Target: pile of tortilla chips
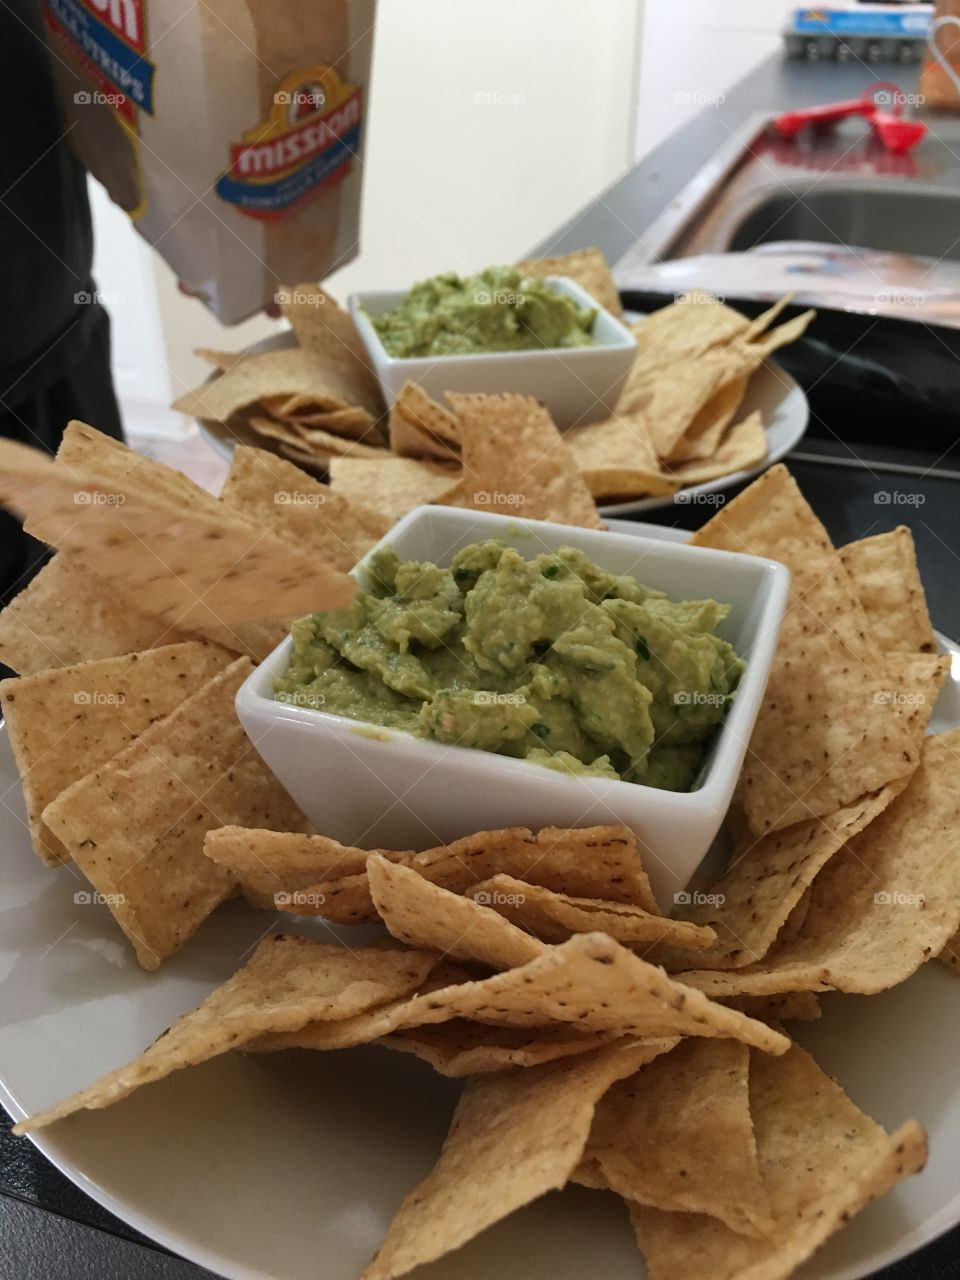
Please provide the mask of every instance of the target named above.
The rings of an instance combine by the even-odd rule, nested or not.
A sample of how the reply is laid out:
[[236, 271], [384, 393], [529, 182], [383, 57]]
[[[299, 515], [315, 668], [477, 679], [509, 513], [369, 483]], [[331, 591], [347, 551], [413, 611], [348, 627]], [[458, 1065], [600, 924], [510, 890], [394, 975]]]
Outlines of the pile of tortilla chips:
[[149, 1083], [232, 1050], [270, 1054], [291, 1048], [324, 1052], [371, 1044], [416, 1056], [444, 1075], [467, 1079], [436, 1167], [401, 1205], [364, 1280], [389, 1280], [441, 1257], [535, 1198], [574, 1181], [614, 1193], [625, 1201], [652, 1280], [689, 1275], [786, 1277], [865, 1204], [924, 1166], [927, 1136], [913, 1121], [888, 1135], [773, 1022], [787, 1007], [755, 1001], [750, 1012], [710, 999], [652, 963], [666, 951], [701, 952], [718, 941], [711, 929], [663, 918], [658, 912], [634, 837], [623, 827], [487, 831], [432, 850], [363, 852], [321, 836], [229, 826], [207, 832], [205, 854], [253, 903], [340, 920], [381, 920], [390, 936], [357, 948], [280, 934], [264, 940], [244, 968], [127, 1065], [16, 1127], [31, 1132], [84, 1109], [109, 1107]]
[[222, 352], [201, 348], [196, 353], [213, 365], [216, 374], [202, 386], [178, 398], [173, 407], [206, 423], [215, 433], [244, 444], [268, 448], [304, 466], [323, 469], [335, 455], [376, 458], [387, 453], [380, 425], [385, 409], [377, 380], [351, 316], [317, 284], [301, 284], [280, 292], [281, 308], [293, 327], [294, 342], [262, 353]]
[[287, 633], [291, 615], [348, 602], [357, 588], [347, 571], [388, 527], [383, 517], [341, 498], [288, 462], [259, 450], [239, 449], [219, 500], [176, 473], [80, 423], [71, 423], [55, 460], [19, 445], [0, 445], [0, 498], [26, 518], [27, 527], [58, 550], [51, 561], [0, 615], [0, 658], [21, 675], [0, 683], [0, 702], [23, 781], [31, 838], [37, 854], [51, 867], [71, 860], [105, 902], [145, 968], [154, 969], [189, 938], [221, 901], [237, 892], [234, 878], [203, 855], [204, 833], [231, 821], [288, 831], [305, 829], [305, 819], [256, 753], [233, 711], [235, 692], [254, 667]]
[[[938, 656], [909, 531], [901, 528], [836, 549], [783, 466], [770, 471], [698, 531], [695, 543], [778, 558], [791, 568], [791, 594], [775, 662], [728, 824], [733, 853], [721, 879], [680, 913], [661, 914], [634, 835], [624, 827], [483, 831], [431, 850], [359, 850], [312, 831], [239, 728], [233, 696], [286, 609], [323, 607], [353, 590], [345, 571], [381, 533], [389, 519], [262, 450], [240, 447], [220, 499], [75, 423], [55, 463], [10, 445], [0, 452], [0, 496], [58, 549], [51, 563], [0, 617], [0, 655], [23, 674], [0, 685], [0, 697], [23, 780], [33, 847], [48, 866], [72, 860], [105, 900], [144, 968], [157, 969], [226, 897], [241, 893], [253, 907], [337, 925], [380, 922], [385, 935], [359, 946], [282, 934], [266, 938], [241, 970], [129, 1064], [17, 1126], [21, 1133], [119, 1102], [139, 1087], [227, 1052], [329, 1051], [371, 1044], [413, 1055], [466, 1085], [434, 1169], [401, 1205], [364, 1280], [388, 1280], [441, 1257], [544, 1193], [575, 1181], [622, 1199], [652, 1280], [701, 1275], [736, 1280], [783, 1280], [869, 1202], [924, 1166], [927, 1136], [912, 1120], [887, 1134], [782, 1029], [783, 1022], [818, 1018], [820, 992], [876, 993], [901, 983], [936, 955], [957, 972], [960, 931], [960, 730], [924, 736], [947, 662]], [[492, 476], [503, 462], [480, 431], [477, 398], [453, 397], [464, 470]], [[575, 470], [536, 467], [536, 499], [591, 520]], [[514, 434], [543, 446], [552, 438], [537, 407], [505, 396]], [[411, 394], [409, 433], [453, 438], [449, 420]], [[270, 571], [279, 576], [268, 606], [254, 603]], [[134, 538], [140, 547], [139, 572], [128, 582]]]
[[740, 414], [750, 378], [773, 352], [799, 339], [815, 316], [811, 310], [771, 328], [790, 299], [784, 298], [752, 322], [711, 295], [696, 290], [629, 326], [637, 339], [637, 355], [611, 418], [573, 429], [566, 438], [592, 493], [602, 502], [669, 494], [759, 466], [767, 454], [766, 434], [759, 412]]
[[[447, 405], [436, 404], [418, 385], [408, 382], [387, 414], [361, 338], [350, 316], [317, 285], [302, 284], [285, 292], [284, 310], [293, 327], [297, 345], [258, 354], [198, 352], [217, 366], [218, 376], [174, 404], [231, 440], [264, 447], [329, 476], [333, 491], [360, 498], [396, 521], [416, 505], [436, 502], [598, 527], [594, 500], [614, 502], [650, 495], [663, 495], [758, 466], [768, 453], [764, 426], [758, 413], [740, 414], [750, 377], [775, 350], [801, 337], [813, 316], [812, 311], [772, 328], [787, 298], [752, 322], [709, 295], [696, 292], [630, 326], [639, 343], [636, 358], [613, 415], [560, 436], [542, 404], [517, 395], [467, 396], [446, 392]], [[556, 258], [534, 259], [518, 264], [531, 275], [570, 275], [616, 316], [623, 312], [610, 270], [599, 249], [584, 249]]]
[[712, 927], [719, 936], [690, 969], [683, 953], [667, 957], [666, 965], [701, 990], [724, 997], [827, 991], [878, 993], [904, 980], [933, 955], [955, 968], [954, 938], [960, 925], [960, 805], [955, 782], [960, 761], [960, 730], [924, 736], [950, 659], [938, 655], [909, 530], [903, 527], [836, 549], [785, 467], [775, 466], [697, 532], [694, 544], [775, 557], [792, 569], [790, 597], [764, 702], [752, 736], [730, 821], [732, 855], [726, 872], [685, 915], [691, 922]]

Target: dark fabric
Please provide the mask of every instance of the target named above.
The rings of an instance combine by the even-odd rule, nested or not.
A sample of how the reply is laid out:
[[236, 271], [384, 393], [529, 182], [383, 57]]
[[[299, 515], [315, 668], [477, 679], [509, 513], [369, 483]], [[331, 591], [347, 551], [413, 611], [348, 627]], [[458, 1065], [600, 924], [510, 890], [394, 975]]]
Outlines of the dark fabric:
[[[0, 117], [8, 123], [0, 153], [0, 436], [56, 452], [65, 424], [73, 417], [88, 420], [102, 430], [121, 437], [121, 424], [111, 381], [109, 319], [97, 302], [91, 276], [93, 242], [86, 173], [70, 150], [53, 83], [51, 56], [44, 39], [40, 0], [6, 0], [0, 6]], [[46, 557], [45, 548], [27, 536], [9, 513], [0, 511], [0, 605], [24, 586]]]
[[53, 82], [49, 53], [44, 40], [39, 0], [6, 0], [0, 7], [0, 117], [5, 123], [3, 144], [0, 148], [0, 403], [7, 405], [26, 399], [61, 376], [74, 364], [95, 322], [83, 297], [89, 290], [92, 261], [92, 231], [85, 172], [68, 147]]
[[[110, 328], [107, 313], [98, 306], [89, 306], [92, 323], [87, 325], [87, 340], [70, 369], [39, 393], [13, 407], [0, 406], [0, 436], [55, 452], [65, 426], [71, 418], [78, 418], [117, 438], [122, 438], [121, 420], [112, 385], [110, 366]], [[0, 510], [0, 604], [6, 604], [11, 597], [24, 587], [46, 558], [46, 548], [23, 532], [16, 520], [7, 512]]]

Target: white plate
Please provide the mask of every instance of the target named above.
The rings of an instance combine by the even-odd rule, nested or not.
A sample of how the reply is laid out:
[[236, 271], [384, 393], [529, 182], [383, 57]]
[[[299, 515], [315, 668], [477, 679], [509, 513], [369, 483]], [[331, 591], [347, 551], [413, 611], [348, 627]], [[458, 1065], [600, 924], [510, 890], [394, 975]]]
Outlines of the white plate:
[[[113, 1109], [79, 1114], [35, 1139], [39, 1148], [74, 1182], [127, 1223], [202, 1266], [235, 1280], [354, 1280], [376, 1249], [400, 1200], [430, 1170], [439, 1149], [459, 1087], [408, 1056], [376, 1047], [324, 1054], [229, 1055], [147, 1087]], [[139, 970], [105, 907], [73, 900], [89, 886], [70, 868], [47, 871], [29, 849], [20, 789], [6, 734], [0, 736], [0, 835], [4, 868], [0, 891], [0, 1099], [17, 1118], [47, 1105], [133, 1057], [237, 968], [259, 937], [283, 924], [236, 901], [221, 908], [185, 949], [152, 975]], [[871, 998], [827, 995], [820, 1023], [797, 1026], [797, 1034], [857, 1102], [889, 1128], [913, 1116], [930, 1130], [933, 1154], [927, 1170], [863, 1213], [802, 1271], [803, 1280], [856, 1280], [907, 1254], [960, 1220], [960, 1038], [956, 978], [932, 963], [903, 985]], [[613, 1196], [571, 1187], [514, 1215], [448, 1258], [418, 1272], [418, 1280], [541, 1280], [640, 1280], [642, 1269], [622, 1208]], [[942, 642], [955, 656], [952, 675], [936, 706], [934, 730], [960, 726], [960, 647]], [[649, 536], [676, 536], [676, 532], [625, 522], [624, 529]]]
[[[737, 417], [738, 421], [759, 409], [767, 435], [768, 453], [762, 463], [752, 469], [739, 471], [713, 481], [683, 489], [678, 495], [641, 498], [601, 505], [599, 509], [605, 516], [634, 514], [669, 506], [679, 502], [697, 502], [700, 495], [721, 491], [743, 483], [779, 461], [797, 445], [805, 433], [809, 418], [809, 406], [804, 392], [792, 377], [774, 361], [768, 359], [752, 377]], [[200, 432], [214, 450], [229, 462], [232, 458], [235, 442], [222, 425], [198, 421]], [[250, 348], [251, 354], [297, 345], [291, 330], [261, 340]], [[632, 320], [639, 318], [640, 313], [626, 312], [625, 319]]]
[[[804, 392], [792, 377], [773, 360], [767, 360], [751, 378], [742, 404], [737, 414], [738, 422], [754, 411], [760, 411], [767, 437], [768, 454], [759, 465], [747, 470], [742, 470], [709, 482], [683, 489], [676, 495], [639, 498], [627, 501], [600, 505], [599, 510], [605, 516], [635, 514], [681, 503], [697, 502], [699, 495], [722, 491], [745, 482], [779, 461], [797, 445], [805, 433], [809, 419], [809, 405]], [[629, 322], [640, 318], [641, 312], [625, 312], [625, 317]]]

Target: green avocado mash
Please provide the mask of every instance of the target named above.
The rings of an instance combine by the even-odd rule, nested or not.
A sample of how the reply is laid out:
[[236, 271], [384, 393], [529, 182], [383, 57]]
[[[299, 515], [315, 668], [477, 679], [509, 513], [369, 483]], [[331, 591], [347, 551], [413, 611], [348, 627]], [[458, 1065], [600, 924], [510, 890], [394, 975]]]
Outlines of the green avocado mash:
[[390, 548], [379, 551], [368, 566], [367, 587], [347, 608], [310, 615], [293, 623], [294, 648], [287, 672], [275, 680], [275, 698], [454, 744], [521, 758], [567, 773], [623, 779], [675, 791], [693, 788], [710, 733], [724, 718], [744, 666], [729, 644], [713, 633], [730, 609], [713, 601], [673, 601], [629, 577], [607, 574], [578, 550], [566, 548], [531, 559], [497, 541], [483, 541], [461, 549], [447, 569], [431, 563], [402, 562]]
[[523, 274], [517, 267], [492, 267], [466, 278], [451, 272], [416, 283], [400, 305], [371, 321], [389, 355], [402, 358], [595, 345], [592, 335], [596, 309], [580, 307], [572, 298], [560, 293], [543, 280]]

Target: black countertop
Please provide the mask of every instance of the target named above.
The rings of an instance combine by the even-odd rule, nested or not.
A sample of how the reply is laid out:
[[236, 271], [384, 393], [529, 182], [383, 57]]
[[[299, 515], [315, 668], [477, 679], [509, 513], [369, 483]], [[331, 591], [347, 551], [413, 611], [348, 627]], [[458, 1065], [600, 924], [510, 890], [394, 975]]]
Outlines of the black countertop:
[[[837, 544], [905, 523], [913, 530], [935, 627], [960, 638], [960, 594], [956, 589], [960, 559], [959, 475], [942, 464], [942, 449], [919, 448], [913, 435], [907, 448], [861, 448], [854, 459], [835, 430], [842, 424], [826, 424], [826, 430], [804, 440], [789, 465]], [[771, 58], [732, 89], [721, 106], [706, 109], [537, 247], [550, 254], [597, 243], [612, 261], [619, 258], [703, 162], [728, 140], [740, 121], [759, 109], [784, 109], [855, 96], [877, 79], [894, 78], [907, 88], [912, 75], [902, 67], [796, 63]], [[0, 1129], [0, 1280], [197, 1280], [211, 1273], [175, 1258], [125, 1226], [70, 1183], [28, 1142]], [[884, 1280], [951, 1280], [958, 1275], [959, 1229], [881, 1274]], [[674, 505], [645, 518], [689, 528], [697, 527], [713, 514], [713, 506]]]

